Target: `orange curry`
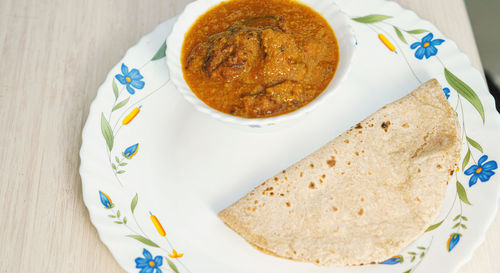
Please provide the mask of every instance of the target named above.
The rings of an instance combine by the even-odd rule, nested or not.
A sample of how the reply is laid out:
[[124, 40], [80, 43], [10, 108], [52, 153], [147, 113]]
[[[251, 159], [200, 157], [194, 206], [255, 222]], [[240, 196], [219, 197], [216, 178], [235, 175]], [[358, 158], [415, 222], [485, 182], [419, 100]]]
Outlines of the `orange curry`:
[[231, 0], [218, 5], [199, 17], [185, 36], [182, 51], [182, 63], [184, 79], [197, 97], [211, 107], [225, 113], [246, 118], [261, 118], [279, 115], [293, 111], [307, 104], [323, 92], [333, 78], [338, 62], [338, 45], [333, 31], [325, 19], [311, 8], [292, 0], [268, 0], [264, 1], [246, 0]]

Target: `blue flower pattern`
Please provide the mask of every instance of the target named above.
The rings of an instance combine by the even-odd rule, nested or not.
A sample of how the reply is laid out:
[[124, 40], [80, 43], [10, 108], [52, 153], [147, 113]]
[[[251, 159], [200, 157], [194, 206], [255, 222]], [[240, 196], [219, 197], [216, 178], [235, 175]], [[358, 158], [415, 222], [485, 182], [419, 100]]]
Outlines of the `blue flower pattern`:
[[447, 249], [449, 253], [456, 245], [457, 245], [460, 240], [461, 236], [460, 234], [455, 233], [453, 234], [452, 234], [448, 240], [447, 245]]
[[125, 85], [127, 90], [131, 95], [135, 94], [135, 89], [143, 89], [145, 85], [145, 81], [142, 81], [143, 77], [139, 71], [138, 69], [133, 69], [129, 71], [129, 67], [122, 63], [121, 70], [122, 74], [118, 74], [114, 76], [121, 84]]
[[158, 267], [162, 266], [163, 262], [163, 257], [161, 256], [156, 256], [154, 259], [149, 251], [145, 249], [143, 249], [143, 254], [144, 258], [141, 257], [135, 258], [136, 268], [141, 269], [138, 273], [162, 273], [162, 270]]
[[449, 99], [450, 95], [450, 89], [448, 88], [443, 88], [443, 91], [446, 97], [446, 99]]
[[464, 173], [466, 175], [472, 175], [470, 178], [469, 183], [469, 187], [470, 187], [476, 184], [478, 179], [482, 182], [486, 182], [496, 173], [492, 171], [498, 168], [496, 161], [492, 160], [491, 160], [487, 162], [485, 161], [489, 158], [488, 157], [487, 155], [482, 155], [478, 161], [477, 165], [473, 165], [468, 168]]
[[382, 262], [380, 264], [392, 265], [402, 263], [403, 261], [403, 257], [401, 256], [395, 256]]
[[99, 190], [100, 200], [101, 202], [105, 208], [112, 208], [113, 204], [110, 198], [104, 192], [100, 191]]
[[426, 35], [426, 36], [422, 38], [421, 42], [417, 42], [413, 43], [410, 47], [412, 50], [416, 49], [415, 56], [416, 58], [421, 60], [425, 56], [426, 60], [427, 59], [437, 54], [438, 50], [436, 47], [437, 46], [443, 43], [445, 41], [442, 39], [434, 39], [433, 41], [433, 35], [434, 34], [430, 33]]
[[137, 154], [138, 149], [139, 145], [139, 143], [132, 145], [125, 149], [125, 152], [124, 150], [123, 154], [126, 158], [130, 159]]

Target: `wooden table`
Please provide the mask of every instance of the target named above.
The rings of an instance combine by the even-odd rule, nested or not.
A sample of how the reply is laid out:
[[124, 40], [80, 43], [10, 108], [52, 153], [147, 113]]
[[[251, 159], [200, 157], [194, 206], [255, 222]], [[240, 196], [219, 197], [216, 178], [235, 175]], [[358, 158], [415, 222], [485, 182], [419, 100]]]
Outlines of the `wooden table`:
[[[139, 0], [0, 0], [0, 122], [2, 126], [0, 133], [0, 272], [123, 272], [104, 245], [100, 241], [82, 200], [81, 181], [78, 172], [82, 128], [87, 117], [89, 106], [109, 70], [141, 36], [151, 31], [156, 25], [180, 12], [190, 0]], [[397, 0], [404, 6], [414, 10], [422, 17], [432, 22], [470, 57], [475, 67], [482, 68], [463, 0]], [[474, 257], [458, 272], [463, 273], [481, 272], [486, 273], [500, 272], [500, 234], [500, 216], [497, 216], [486, 237], [486, 241], [475, 252]]]

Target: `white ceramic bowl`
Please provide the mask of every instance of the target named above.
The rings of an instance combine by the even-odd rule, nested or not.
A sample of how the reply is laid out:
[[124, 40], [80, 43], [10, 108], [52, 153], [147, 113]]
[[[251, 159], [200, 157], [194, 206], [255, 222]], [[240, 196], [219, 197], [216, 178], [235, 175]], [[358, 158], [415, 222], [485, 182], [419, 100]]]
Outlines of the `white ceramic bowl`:
[[198, 0], [189, 4], [181, 14], [176, 22], [170, 35], [167, 39], [166, 59], [171, 79], [177, 88], [188, 101], [193, 104], [196, 109], [213, 117], [222, 121], [257, 128], [265, 127], [276, 124], [295, 119], [311, 111], [316, 107], [340, 85], [347, 72], [354, 53], [356, 41], [354, 33], [350, 25], [350, 20], [337, 6], [332, 0], [303, 0], [299, 1], [315, 10], [325, 18], [332, 28], [338, 41], [339, 51], [339, 63], [333, 79], [324, 91], [316, 98], [307, 105], [289, 113], [273, 117], [265, 118], [242, 118], [223, 113], [208, 106], [195, 95], [187, 84], [183, 76], [181, 61], [181, 51], [185, 35], [196, 20], [200, 16], [211, 8], [226, 0]]

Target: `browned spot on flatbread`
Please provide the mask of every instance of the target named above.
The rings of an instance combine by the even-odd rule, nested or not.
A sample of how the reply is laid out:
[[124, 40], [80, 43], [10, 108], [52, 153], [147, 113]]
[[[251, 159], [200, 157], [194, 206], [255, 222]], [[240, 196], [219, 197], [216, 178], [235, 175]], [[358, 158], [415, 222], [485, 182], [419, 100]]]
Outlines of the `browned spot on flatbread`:
[[362, 127], [360, 123], [359, 123], [353, 128], [357, 129], [361, 129]]
[[357, 214], [360, 216], [362, 216], [364, 212], [363, 208], [361, 208], [358, 212]]
[[345, 143], [349, 143], [349, 140], [347, 139], [344, 140]]
[[333, 208], [332, 206], [332, 210], [335, 212], [338, 211], [338, 208], [334, 206]]
[[417, 197], [415, 199], [417, 202], [421, 202], [421, 199], [418, 197]]
[[333, 156], [330, 157], [332, 158], [326, 161], [326, 162], [329, 167], [334, 167], [336, 163], [335, 157]]
[[358, 156], [359, 156], [359, 152], [355, 152], [355, 155]]
[[382, 130], [383, 128], [385, 132], [387, 132], [390, 125], [391, 124], [390, 121], [384, 121], [386, 122], [382, 122], [381, 126]]
[[418, 167], [417, 172], [420, 173], [421, 171], [420, 167], [419, 169]]
[[450, 170], [450, 175], [451, 177], [454, 173], [454, 170]]
[[347, 165], [351, 165], [351, 162], [349, 161], [348, 160]]
[[290, 207], [291, 206], [290, 202], [286, 201], [288, 202], [285, 203], [287, 207]]
[[409, 128], [409, 127], [408, 123], [403, 123], [402, 126], [404, 128]]
[[311, 168], [314, 168], [314, 164], [312, 162], [310, 165]]
[[274, 180], [277, 181], [278, 181], [278, 177], [274, 177]]
[[[273, 187], [268, 187], [263, 191], [262, 192], [263, 196], [264, 195], [268, 192], [273, 190]], [[272, 193], [271, 191], [270, 195], [274, 195], [273, 191]]]
[[362, 197], [360, 199], [361, 202], [364, 202], [365, 199]]
[[315, 183], [314, 182], [310, 182], [308, 187], [311, 189], [315, 189]]
[[439, 169], [441, 169], [443, 167], [439, 164], [438, 164], [435, 166]]
[[300, 177], [303, 177], [303, 172], [300, 172]]
[[325, 173], [324, 175], [323, 173], [321, 177], [324, 179], [326, 177]]

